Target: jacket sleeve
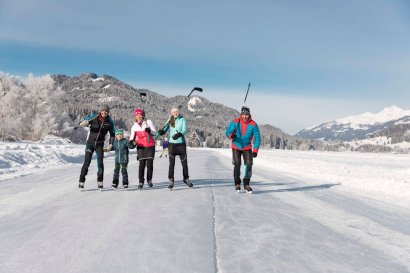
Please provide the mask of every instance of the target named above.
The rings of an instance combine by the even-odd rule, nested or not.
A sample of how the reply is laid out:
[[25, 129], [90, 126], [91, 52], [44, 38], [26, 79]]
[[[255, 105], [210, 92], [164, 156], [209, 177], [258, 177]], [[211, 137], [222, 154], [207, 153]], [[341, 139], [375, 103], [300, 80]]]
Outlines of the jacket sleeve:
[[151, 130], [151, 134], [156, 135], [157, 133], [156, 129], [154, 125], [151, 120], [148, 120], [147, 123], [148, 126]]
[[228, 138], [232, 138], [231, 137], [235, 129], [235, 123], [236, 122], [232, 121], [226, 130], [226, 135]]
[[127, 139], [127, 146], [129, 149], [133, 149], [137, 146], [136, 145], [132, 144], [130, 140], [129, 142]]
[[254, 142], [253, 145], [253, 152], [255, 152], [257, 153], [259, 149], [261, 142], [261, 137], [259, 128], [257, 124], [256, 123], [253, 129]]
[[130, 138], [129, 140], [132, 141], [132, 140], [136, 140], [137, 136], [136, 135], [136, 130], [134, 124], [131, 129]]
[[165, 125], [162, 130], [164, 130], [164, 132], [167, 132], [168, 131], [170, 127], [170, 123], [168, 122], [170, 122], [170, 118], [169, 117]]
[[188, 129], [187, 126], [186, 119], [184, 118], [182, 118], [182, 127], [180, 133], [182, 133], [184, 135], [186, 134]]
[[110, 132], [110, 139], [109, 143], [112, 144], [114, 142], [115, 134], [115, 126], [114, 122], [111, 118], [110, 116], [109, 119], [109, 120], [111, 124], [109, 134]]
[[80, 121], [79, 124], [84, 121], [86, 120], [89, 121], [93, 119], [97, 116], [97, 114], [93, 114], [85, 118], [83, 119], [85, 120]]

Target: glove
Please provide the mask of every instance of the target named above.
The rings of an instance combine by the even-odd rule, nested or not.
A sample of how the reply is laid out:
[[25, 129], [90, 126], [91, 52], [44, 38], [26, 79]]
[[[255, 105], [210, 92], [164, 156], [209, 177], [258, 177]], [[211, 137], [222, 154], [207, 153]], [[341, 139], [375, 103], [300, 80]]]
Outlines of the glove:
[[149, 134], [151, 133], [151, 129], [148, 127], [144, 129], [146, 130], [145, 131]]
[[158, 134], [162, 136], [163, 135], [166, 133], [163, 129], [160, 129], [158, 132]]
[[235, 140], [237, 136], [234, 132], [231, 136], [231, 139], [234, 140]]
[[85, 120], [81, 122], [80, 125], [81, 127], [85, 127], [89, 125], [89, 121], [87, 120]]
[[104, 146], [103, 150], [104, 152], [108, 152], [112, 150], [112, 145], [110, 144], [111, 145]]
[[172, 140], [176, 140], [181, 137], [182, 137], [182, 133], [178, 132], [180, 133], [175, 134], [172, 138], [174, 139]]
[[257, 152], [253, 152], [252, 154], [254, 159], [255, 158], [256, 158], [258, 153]]
[[136, 146], [137, 142], [136, 144], [136, 141], [132, 140], [131, 142], [130, 140], [130, 144], [133, 146]]

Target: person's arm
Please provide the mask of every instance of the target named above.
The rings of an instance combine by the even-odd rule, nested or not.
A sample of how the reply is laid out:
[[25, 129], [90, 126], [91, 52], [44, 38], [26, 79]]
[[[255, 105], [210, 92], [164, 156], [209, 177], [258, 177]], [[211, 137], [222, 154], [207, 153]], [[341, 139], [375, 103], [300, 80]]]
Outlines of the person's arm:
[[93, 114], [87, 117], [78, 124], [82, 127], [86, 127], [89, 126], [90, 122], [99, 116], [97, 114]]
[[234, 140], [236, 137], [236, 135], [235, 128], [236, 130], [235, 121], [232, 121], [226, 130], [226, 136], [230, 139]]
[[187, 123], [185, 118], [182, 118], [182, 127], [180, 132], [183, 136], [184, 135], [186, 134], [188, 130]]
[[109, 144], [112, 144], [114, 142], [115, 138], [115, 126], [114, 121], [110, 118], [112, 117], [109, 117], [109, 121], [111, 124], [109, 134], [110, 132], [110, 137]]
[[253, 145], [253, 156], [256, 157], [261, 143], [261, 137], [259, 128], [257, 124], [256, 123], [253, 129], [254, 142]]
[[126, 140], [127, 142], [127, 147], [130, 149], [134, 149], [136, 146], [136, 142], [134, 141], [130, 141]]
[[148, 120], [147, 123], [147, 125], [150, 129], [152, 135], [156, 135], [157, 133], [156, 129], [154, 125], [151, 120]]

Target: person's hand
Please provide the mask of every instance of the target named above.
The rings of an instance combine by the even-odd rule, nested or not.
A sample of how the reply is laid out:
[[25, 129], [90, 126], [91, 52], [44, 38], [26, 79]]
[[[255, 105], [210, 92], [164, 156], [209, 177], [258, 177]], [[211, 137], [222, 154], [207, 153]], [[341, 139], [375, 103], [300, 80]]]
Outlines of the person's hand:
[[172, 138], [175, 140], [176, 140], [181, 137], [182, 137], [182, 133], [178, 132], [180, 133], [175, 134]]
[[254, 159], [255, 158], [256, 158], [258, 154], [257, 152], [253, 152], [252, 154]]
[[231, 136], [231, 139], [234, 140], [235, 140], [237, 136], [234, 132]]
[[104, 152], [108, 152], [112, 150], [112, 145], [110, 144], [106, 146], [104, 146], [103, 150]]
[[165, 130], [161, 129], [158, 131], [158, 134], [162, 136], [163, 135], [166, 133]]
[[146, 130], [145, 131], [149, 134], [151, 133], [151, 129], [148, 127], [144, 129]]
[[132, 146], [136, 146], [137, 143], [135, 142], [137, 141], [131, 140], [130, 143]]
[[80, 125], [81, 127], [85, 127], [89, 125], [89, 121], [87, 120], [85, 120], [81, 122]]

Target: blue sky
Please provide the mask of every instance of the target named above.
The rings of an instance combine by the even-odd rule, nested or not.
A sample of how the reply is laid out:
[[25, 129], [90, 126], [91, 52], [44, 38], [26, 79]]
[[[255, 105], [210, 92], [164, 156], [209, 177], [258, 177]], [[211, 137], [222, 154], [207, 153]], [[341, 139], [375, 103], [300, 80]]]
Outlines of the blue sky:
[[106, 1], [0, 0], [0, 70], [11, 74], [24, 76], [31, 72], [35, 75], [56, 74], [78, 75], [85, 72], [112, 75], [139, 88], [147, 88], [168, 96], [187, 93], [194, 86], [202, 86], [207, 99], [240, 109], [248, 82], [252, 82], [248, 103], [257, 122], [271, 124], [293, 134], [302, 128], [348, 115], [370, 111], [375, 112], [393, 104], [410, 110], [410, 2], [390, 0], [334, 1], [257, 1], [199, 1], [193, 0], [161, 1]]

